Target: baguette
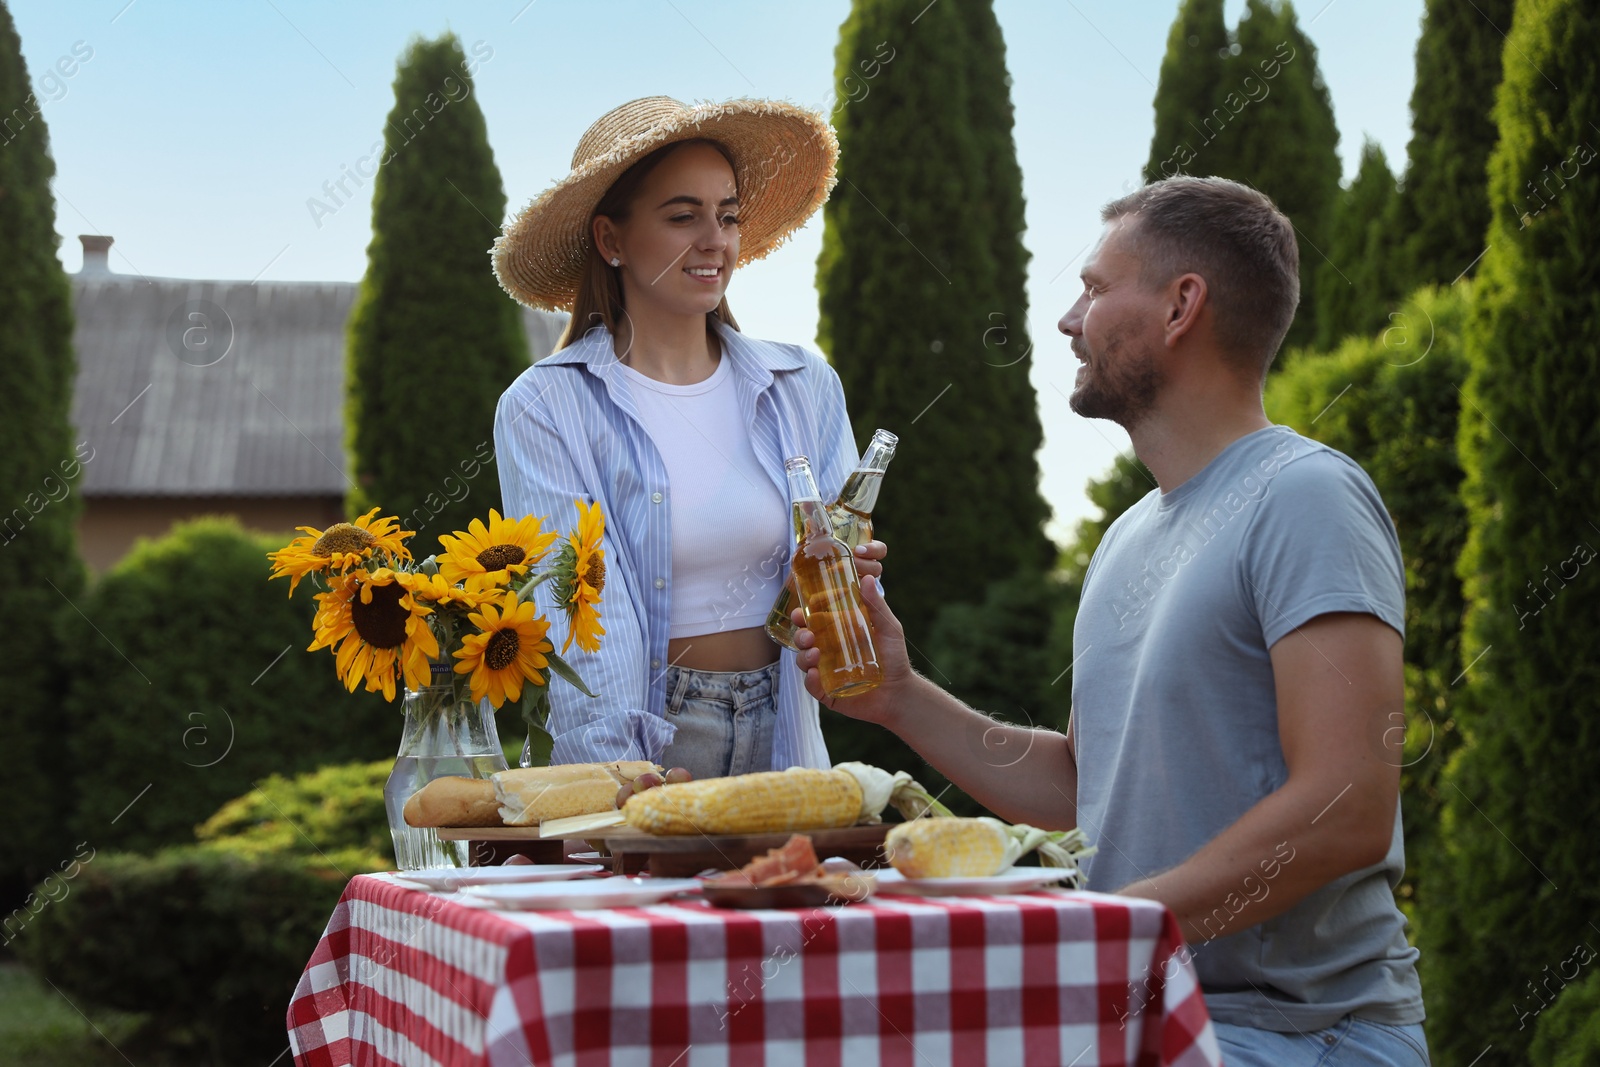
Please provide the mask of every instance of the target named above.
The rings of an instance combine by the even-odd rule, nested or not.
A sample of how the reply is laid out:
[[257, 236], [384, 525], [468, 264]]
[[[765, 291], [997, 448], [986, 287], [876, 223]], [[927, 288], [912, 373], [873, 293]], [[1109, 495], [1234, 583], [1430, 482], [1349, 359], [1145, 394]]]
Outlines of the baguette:
[[414, 827], [478, 827], [503, 825], [494, 785], [490, 780], [461, 777], [442, 777], [434, 779], [408, 798], [403, 809], [403, 816], [407, 824]]
[[542, 821], [615, 810], [617, 794], [621, 786], [646, 773], [659, 773], [662, 767], [647, 761], [615, 761], [603, 764], [567, 764], [536, 768], [520, 768], [494, 773], [491, 778], [504, 824], [516, 826], [537, 824]]

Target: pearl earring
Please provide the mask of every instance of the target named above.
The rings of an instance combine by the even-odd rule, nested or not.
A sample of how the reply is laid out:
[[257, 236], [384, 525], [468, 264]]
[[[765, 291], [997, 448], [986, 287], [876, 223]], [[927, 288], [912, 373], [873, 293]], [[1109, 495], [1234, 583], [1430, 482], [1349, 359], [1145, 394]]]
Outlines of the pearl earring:
[[620, 267], [620, 257], [613, 257], [610, 261], [610, 265], [614, 267]]

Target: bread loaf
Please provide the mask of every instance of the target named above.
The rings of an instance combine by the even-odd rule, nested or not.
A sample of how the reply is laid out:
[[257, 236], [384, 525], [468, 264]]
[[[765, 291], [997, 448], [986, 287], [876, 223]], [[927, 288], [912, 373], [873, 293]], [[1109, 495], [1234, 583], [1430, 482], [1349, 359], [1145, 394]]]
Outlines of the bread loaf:
[[403, 809], [403, 816], [408, 825], [415, 827], [478, 827], [503, 825], [494, 785], [490, 780], [461, 777], [441, 777], [433, 780], [408, 798]]
[[533, 825], [542, 821], [614, 810], [619, 788], [645, 772], [660, 773], [661, 767], [646, 761], [615, 761], [603, 764], [568, 764], [537, 768], [519, 768], [495, 773], [491, 778], [500, 805], [499, 814], [505, 825]]

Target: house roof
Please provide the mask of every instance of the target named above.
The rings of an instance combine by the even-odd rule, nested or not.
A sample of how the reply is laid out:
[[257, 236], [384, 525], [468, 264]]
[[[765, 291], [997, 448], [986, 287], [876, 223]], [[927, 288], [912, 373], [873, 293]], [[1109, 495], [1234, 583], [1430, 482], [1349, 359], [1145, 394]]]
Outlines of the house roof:
[[[85, 464], [81, 491], [88, 497], [343, 495], [348, 488], [343, 432], [345, 327], [359, 283], [212, 281], [133, 277], [107, 272], [102, 251], [91, 265], [86, 241], [86, 269], [73, 277], [78, 369], [72, 412], [78, 440], [93, 448], [93, 459]], [[549, 355], [565, 322], [565, 316], [523, 309], [532, 359]]]

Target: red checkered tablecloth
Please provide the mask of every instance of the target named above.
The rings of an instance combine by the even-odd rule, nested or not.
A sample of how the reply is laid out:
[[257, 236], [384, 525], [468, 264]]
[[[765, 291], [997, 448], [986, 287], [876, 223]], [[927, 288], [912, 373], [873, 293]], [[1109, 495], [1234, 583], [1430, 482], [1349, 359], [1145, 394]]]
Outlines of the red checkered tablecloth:
[[922, 899], [886, 896], [841, 908], [758, 911], [720, 911], [697, 901], [598, 911], [495, 912], [404, 887], [385, 874], [352, 878], [299, 984], [288, 1012], [289, 1038], [300, 1067], [364, 1064], [623, 1065], [899, 1064], [928, 1065], [1218, 1065], [1221, 1056], [1174, 918], [1159, 904], [1101, 894], [1053, 892], [1004, 897]]

